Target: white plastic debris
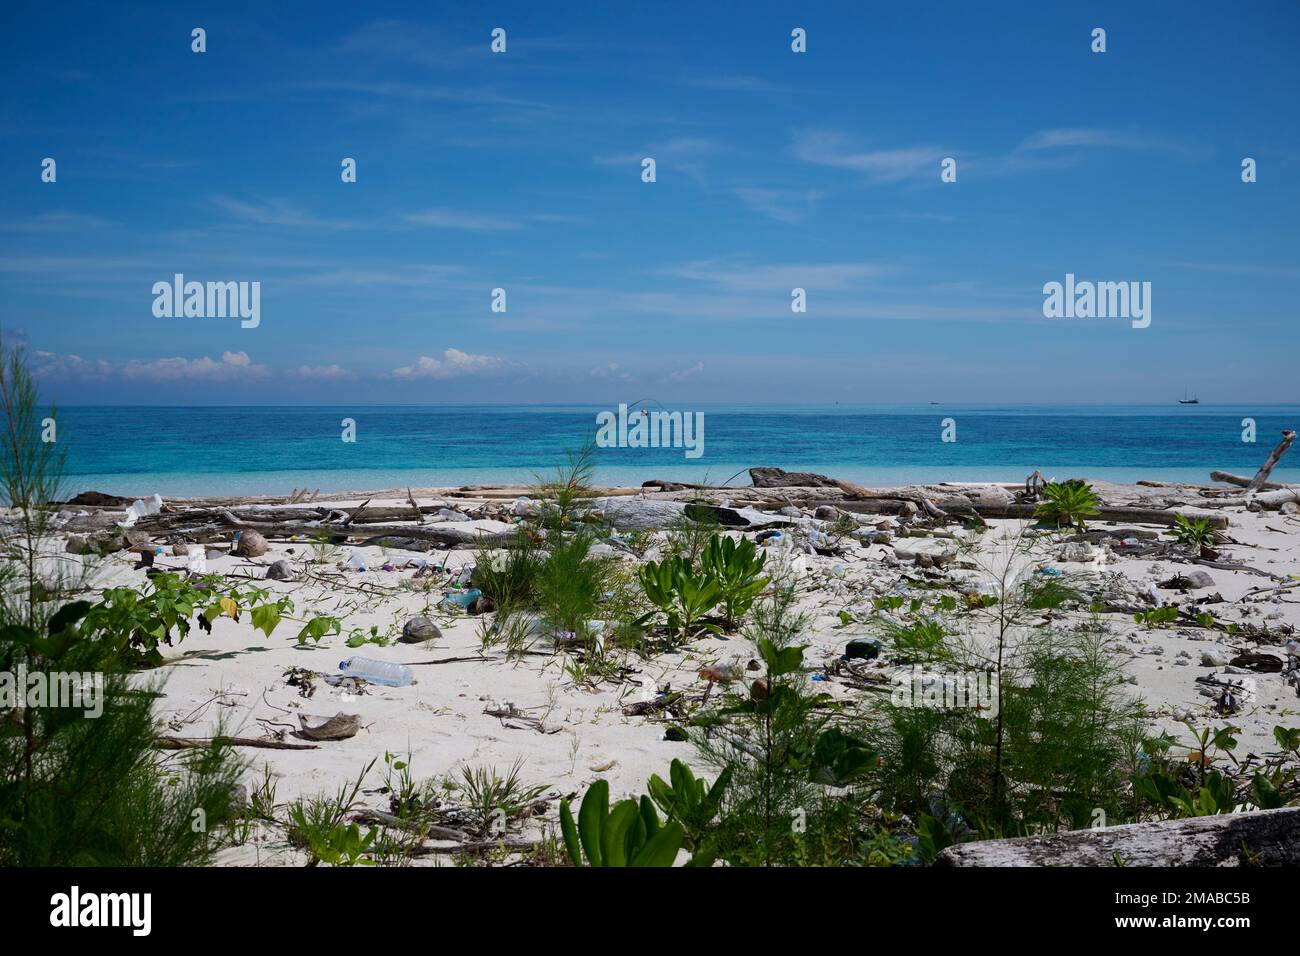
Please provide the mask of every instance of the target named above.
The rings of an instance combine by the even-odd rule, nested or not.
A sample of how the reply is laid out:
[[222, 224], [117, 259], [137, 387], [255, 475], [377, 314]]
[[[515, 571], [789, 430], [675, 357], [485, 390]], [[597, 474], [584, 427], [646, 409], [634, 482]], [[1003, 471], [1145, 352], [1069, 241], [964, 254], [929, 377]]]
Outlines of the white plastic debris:
[[148, 499], [137, 499], [125, 511], [122, 524], [129, 527], [135, 524], [140, 518], [160, 513], [163, 501], [160, 495], [155, 494]]

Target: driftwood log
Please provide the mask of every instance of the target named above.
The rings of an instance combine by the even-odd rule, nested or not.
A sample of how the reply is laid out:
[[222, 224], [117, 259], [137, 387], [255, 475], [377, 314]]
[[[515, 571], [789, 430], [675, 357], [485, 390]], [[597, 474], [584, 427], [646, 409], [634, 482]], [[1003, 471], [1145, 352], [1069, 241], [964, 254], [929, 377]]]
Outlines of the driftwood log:
[[1255, 476], [1247, 486], [1247, 492], [1255, 492], [1266, 482], [1269, 475], [1278, 462], [1295, 440], [1297, 433], [1293, 430], [1283, 430], [1282, 439], [1270, 454]]
[[[1238, 487], [1245, 488], [1249, 486], [1253, 479], [1221, 471], [1211, 471], [1210, 477], [1212, 481], [1234, 485]], [[1261, 491], [1282, 490], [1293, 486], [1266, 481], [1258, 487]]]
[[283, 537], [294, 535], [314, 536], [324, 534], [336, 537], [398, 538], [403, 537], [432, 542], [440, 547], [505, 545], [515, 539], [515, 532], [494, 533], [458, 528], [421, 527], [402, 525], [365, 525], [363, 529], [346, 529], [328, 525], [311, 523], [244, 521], [227, 511], [222, 513], [223, 523], [232, 530], [252, 530]]
[[[965, 511], [973, 512], [983, 518], [1032, 518], [1035, 510], [1035, 505], [1012, 502], [998, 503], [973, 501], [965, 496], [931, 502], [939, 508], [959, 514]], [[1174, 526], [1178, 511], [1147, 508], [1100, 505], [1093, 520]], [[882, 498], [872, 500], [820, 500], [813, 502], [814, 506], [831, 505], [846, 511], [871, 514], [881, 513], [892, 514], [900, 510], [907, 498]], [[1212, 527], [1222, 529], [1228, 526], [1228, 518], [1223, 515], [1196, 515], [1209, 521]]]
[[1276, 809], [1072, 831], [1048, 836], [983, 841], [953, 845], [938, 855], [938, 866], [1076, 866], [1164, 866], [1216, 867], [1244, 865], [1300, 866], [1300, 808]]
[[154, 746], [160, 750], [204, 749], [214, 747], [243, 747], [285, 750], [300, 750], [319, 749], [317, 744], [299, 744], [267, 739], [220, 736], [209, 738], [189, 738], [164, 735], [155, 738]]

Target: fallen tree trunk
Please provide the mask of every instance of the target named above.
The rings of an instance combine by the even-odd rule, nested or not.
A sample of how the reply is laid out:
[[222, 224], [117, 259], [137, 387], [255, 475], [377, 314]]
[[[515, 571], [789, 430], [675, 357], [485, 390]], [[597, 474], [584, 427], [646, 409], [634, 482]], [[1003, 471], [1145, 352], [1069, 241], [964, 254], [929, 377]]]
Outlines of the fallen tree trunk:
[[187, 738], [164, 735], [156, 738], [154, 744], [157, 749], [170, 750], [195, 749], [204, 749], [216, 746], [237, 746], [266, 749], [295, 750], [319, 749], [317, 744], [297, 744], [273, 740], [224, 736], [209, 738]]
[[600, 498], [591, 503], [592, 509], [597, 512], [617, 530], [656, 530], [670, 527], [675, 522], [685, 519], [712, 521], [726, 527], [737, 528], [787, 527], [794, 522], [785, 518], [774, 518], [764, 512], [745, 508], [733, 508], [710, 504], [642, 498], [617, 497], [613, 498]]
[[1245, 865], [1244, 855], [1250, 853], [1250, 865], [1291, 866], [1300, 864], [1300, 808], [1277, 809], [1079, 830], [1046, 836], [972, 842], [950, 846], [937, 856], [937, 866], [1075, 866], [1177, 866], [1212, 867]]
[[1206, 500], [1201, 506], [1207, 508], [1242, 507], [1252, 510], [1278, 510], [1284, 504], [1291, 502], [1300, 503], [1300, 488], [1286, 488], [1279, 490], [1260, 493], [1249, 493], [1241, 497]]
[[[1210, 476], [1211, 480], [1244, 488], [1248, 487], [1253, 479], [1221, 471], [1211, 471]], [[1265, 482], [1259, 486], [1261, 490], [1283, 490], [1292, 486], [1271, 482]], [[1231, 493], [1224, 489], [1223, 493]]]
[[[1035, 508], [1033, 504], [980, 502], [962, 498], [940, 499], [934, 503], [937, 507], [959, 514], [964, 511], [973, 512], [983, 518], [1033, 518]], [[1101, 505], [1093, 520], [1174, 526], [1178, 511]], [[895, 497], [866, 500], [827, 499], [813, 502], [814, 506], [830, 505], [851, 512], [873, 514], [896, 514], [910, 497]], [[1215, 528], [1222, 529], [1228, 526], [1228, 518], [1223, 515], [1202, 516]]]
[[223, 512], [222, 517], [227, 527], [236, 530], [252, 530], [284, 537], [295, 535], [315, 536], [325, 534], [337, 538], [362, 537], [366, 538], [401, 537], [428, 541], [445, 548], [461, 545], [504, 545], [515, 540], [515, 532], [486, 532], [460, 528], [389, 525], [368, 525], [352, 528], [307, 523], [242, 521], [230, 512]]
[[1297, 433], [1293, 430], [1284, 430], [1282, 434], [1283, 438], [1272, 451], [1267, 459], [1256, 475], [1247, 486], [1247, 492], [1255, 492], [1265, 483], [1269, 475], [1280, 459], [1295, 440]]

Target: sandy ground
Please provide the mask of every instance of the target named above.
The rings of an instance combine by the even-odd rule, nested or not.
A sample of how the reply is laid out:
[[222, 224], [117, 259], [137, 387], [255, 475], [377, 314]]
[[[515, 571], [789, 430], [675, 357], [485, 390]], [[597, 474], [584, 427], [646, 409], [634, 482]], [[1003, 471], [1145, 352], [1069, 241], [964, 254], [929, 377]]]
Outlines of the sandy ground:
[[[381, 787], [385, 752], [409, 759], [415, 778], [440, 777], [467, 765], [505, 769], [521, 759], [525, 782], [546, 785], [555, 793], [581, 792], [597, 776], [610, 780], [612, 795], [640, 794], [650, 773], [665, 775], [671, 758], [682, 757], [702, 771], [691, 743], [666, 741], [662, 722], [623, 715], [622, 708], [669, 683], [677, 690], [703, 690], [698, 668], [709, 661], [744, 663], [755, 654], [745, 637], [702, 639], [682, 652], [629, 663], [637, 670], [622, 686], [579, 687], [562, 672], [561, 657], [546, 654], [508, 663], [498, 649], [482, 660], [440, 664], [420, 663], [447, 657], [478, 655], [483, 618], [438, 611], [443, 589], [416, 577], [413, 569], [379, 570], [380, 565], [424, 558], [454, 569], [473, 563], [473, 551], [400, 552], [373, 547], [360, 549], [371, 571], [340, 570], [336, 564], [309, 564], [310, 545], [273, 542], [269, 553], [253, 560], [226, 555], [209, 561], [210, 571], [249, 578], [294, 600], [299, 618], [315, 612], [345, 616], [344, 633], [304, 647], [293, 642], [298, 626], [286, 619], [270, 640], [235, 620], [218, 619], [210, 636], [197, 630], [169, 652], [168, 664], [149, 676], [165, 680], [157, 712], [178, 736], [207, 736], [222, 724], [226, 732], [260, 738], [271, 724], [282, 730], [296, 727], [299, 714], [315, 724], [338, 713], [360, 714], [362, 730], [353, 738], [302, 751], [243, 750], [253, 764], [246, 781], [254, 787], [268, 766], [278, 781], [278, 800], [337, 790], [373, 758], [381, 758], [366, 781], [368, 806], [388, 809]], [[1220, 647], [1230, 659], [1246, 642], [1199, 628], [1143, 629], [1127, 613], [1104, 614], [1114, 640], [1112, 646], [1152, 715], [1152, 725], [1185, 736], [1181, 718], [1202, 726], [1223, 725], [1195, 678], [1226, 669], [1202, 664], [1202, 652]], [[814, 666], [834, 661], [853, 637], [876, 636], [869, 623], [841, 624], [837, 612], [847, 608], [859, 619], [870, 616], [873, 596], [907, 592], [904, 577], [917, 569], [899, 560], [894, 546], [948, 548], [942, 539], [904, 538], [889, 544], [851, 544], [843, 557], [798, 556], [803, 606], [814, 614], [805, 661]], [[1219, 620], [1266, 624], [1275, 633], [1300, 624], [1300, 588], [1242, 598], [1279, 583], [1258, 575], [1166, 561], [1118, 559], [1102, 548], [1084, 562], [1058, 561], [1059, 547], [1048, 547], [1035, 564], [1058, 568], [1067, 580], [1095, 582], [1118, 571], [1136, 593], [1179, 572], [1208, 571], [1214, 586], [1191, 592], [1159, 591], [1162, 601], [1186, 601], [1218, 592], [1224, 601], [1206, 606]], [[1223, 557], [1281, 576], [1300, 575], [1300, 520], [1291, 515], [1235, 509]], [[1300, 724], [1300, 699], [1281, 674], [1227, 669], [1254, 684], [1232, 722], [1242, 728], [1240, 753], [1273, 751], [1272, 726]], [[401, 689], [371, 685], [360, 695], [316, 681], [314, 695], [304, 698], [283, 676], [292, 667], [336, 675], [340, 661], [354, 654], [413, 665], [417, 682]], [[431, 612], [444, 636], [432, 644], [346, 647], [346, 634], [357, 629], [397, 635], [408, 616]], [[280, 840], [254, 841], [224, 853], [220, 862], [234, 864], [301, 862]], [[145, 573], [133, 567], [134, 554], [110, 557], [103, 584], [142, 583]], [[1002, 521], [980, 539], [987, 558], [1021, 523]], [[267, 565], [287, 558], [301, 575], [296, 582], [262, 581]], [[541, 728], [484, 713], [511, 705], [541, 721]], [[947, 573], [974, 581], [980, 574], [963, 555]], [[863, 693], [831, 680], [820, 689], [860, 699]], [[326, 572], [346, 587], [310, 579]], [[177, 560], [164, 555], [158, 565], [177, 565]]]

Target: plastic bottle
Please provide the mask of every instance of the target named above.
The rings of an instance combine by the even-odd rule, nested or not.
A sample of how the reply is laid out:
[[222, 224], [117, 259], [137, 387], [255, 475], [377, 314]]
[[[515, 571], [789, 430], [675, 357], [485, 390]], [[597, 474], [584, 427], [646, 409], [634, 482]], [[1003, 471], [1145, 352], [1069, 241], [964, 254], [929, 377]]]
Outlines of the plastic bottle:
[[464, 592], [447, 594], [443, 600], [445, 604], [463, 609], [469, 607], [482, 593], [478, 588], [472, 588]]
[[346, 676], [360, 678], [370, 682], [395, 687], [406, 686], [412, 683], [413, 677], [412, 670], [405, 665], [362, 657], [355, 656], [339, 663], [339, 669]]

